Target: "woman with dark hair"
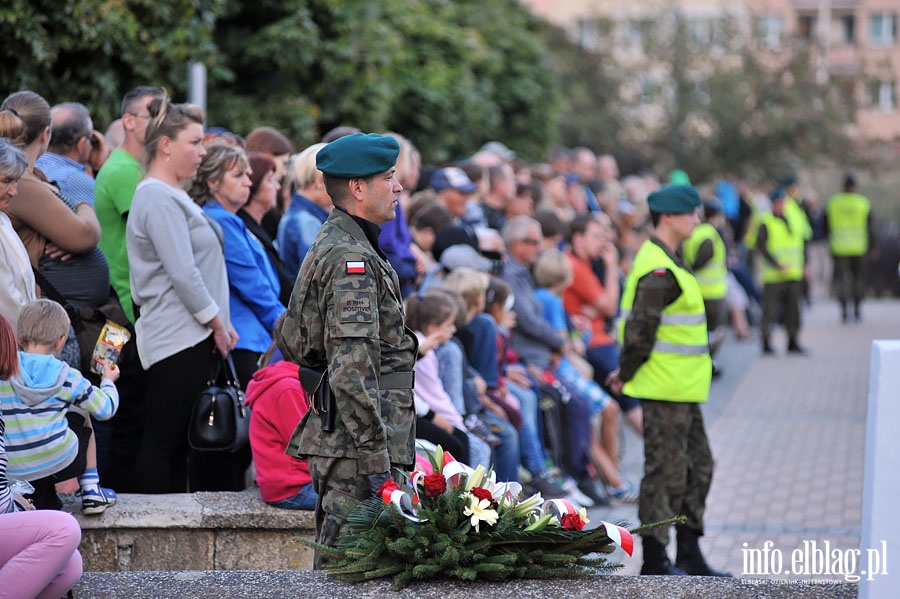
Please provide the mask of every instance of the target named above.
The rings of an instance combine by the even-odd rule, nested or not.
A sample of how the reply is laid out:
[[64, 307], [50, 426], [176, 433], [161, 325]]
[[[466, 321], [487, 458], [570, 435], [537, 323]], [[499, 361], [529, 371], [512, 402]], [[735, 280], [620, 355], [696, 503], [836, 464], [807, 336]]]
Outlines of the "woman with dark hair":
[[262, 244], [270, 263], [278, 276], [280, 288], [279, 301], [287, 307], [293, 287], [294, 279], [286, 270], [271, 237], [262, 225], [263, 216], [275, 207], [280, 184], [276, 176], [276, 163], [273, 157], [267, 153], [251, 151], [248, 155], [251, 173], [250, 199], [237, 213], [251, 234]]
[[[174, 104], [164, 95], [148, 103], [149, 124], [146, 131], [144, 153], [147, 175], [136, 189], [125, 232], [133, 296], [138, 317], [135, 325], [138, 351], [147, 375], [145, 433], [138, 455], [135, 475], [138, 491], [148, 493], [185, 492], [188, 488], [188, 456], [187, 433], [193, 405], [213, 369], [215, 350], [225, 357], [239, 341], [230, 319], [228, 285], [222, 240], [200, 207], [180, 188], [180, 182], [193, 178], [207, 150], [202, 146], [204, 111], [192, 104]], [[210, 467], [201, 472], [192, 455], [191, 490], [208, 490], [218, 486], [219, 473]]]
[[251, 131], [246, 137], [246, 150], [270, 154], [275, 159], [275, 180], [282, 186], [282, 193], [278, 194], [275, 207], [267, 212], [262, 220], [262, 225], [268, 233], [270, 239], [276, 239], [279, 221], [290, 205], [291, 201], [290, 191], [285, 183], [287, 172], [287, 167], [290, 157], [295, 151], [294, 146], [288, 138], [274, 127], [262, 126]]
[[244, 389], [256, 370], [259, 357], [269, 348], [275, 323], [286, 308], [278, 299], [280, 288], [278, 278], [266, 255], [261, 243], [249, 231], [237, 212], [249, 200], [251, 184], [249, 161], [243, 150], [234, 146], [216, 145], [210, 147], [200, 166], [188, 192], [195, 202], [203, 207], [205, 214], [216, 222], [221, 229], [229, 288], [229, 301], [232, 322], [240, 338], [232, 354], [241, 384]]
[[16, 195], [18, 182], [29, 166], [23, 153], [19, 150], [6, 138], [0, 138], [0, 314], [16, 326], [20, 309], [28, 302], [36, 299], [35, 283], [27, 252], [5, 212], [11, 198]]

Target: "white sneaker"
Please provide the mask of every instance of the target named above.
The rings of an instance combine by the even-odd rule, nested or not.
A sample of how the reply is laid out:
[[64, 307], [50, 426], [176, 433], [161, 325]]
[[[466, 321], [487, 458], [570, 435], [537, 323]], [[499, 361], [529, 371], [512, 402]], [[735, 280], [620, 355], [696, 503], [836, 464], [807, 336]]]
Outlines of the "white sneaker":
[[576, 482], [571, 478], [567, 478], [562, 486], [563, 488], [568, 494], [567, 498], [574, 503], [576, 503], [586, 508], [593, 507], [595, 502], [588, 497], [588, 496], [578, 489]]

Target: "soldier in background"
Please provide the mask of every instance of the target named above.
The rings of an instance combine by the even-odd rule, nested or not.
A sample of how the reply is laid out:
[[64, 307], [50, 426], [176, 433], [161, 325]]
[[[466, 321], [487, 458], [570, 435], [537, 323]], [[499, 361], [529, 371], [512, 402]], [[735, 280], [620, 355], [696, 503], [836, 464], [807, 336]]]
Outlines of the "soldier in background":
[[843, 192], [832, 196], [828, 201], [826, 209], [825, 230], [834, 264], [832, 282], [835, 294], [840, 304], [842, 322], [848, 322], [848, 305], [852, 297], [855, 318], [858, 322], [861, 318], [860, 306], [866, 290], [868, 252], [873, 251], [875, 237], [870, 202], [866, 197], [856, 192], [856, 181], [852, 174], [845, 175]]
[[698, 283], [677, 251], [699, 222], [696, 210], [700, 205], [700, 196], [693, 186], [681, 184], [670, 184], [649, 195], [648, 202], [655, 233], [640, 247], [622, 294], [621, 367], [609, 375], [607, 382], [613, 391], [641, 400], [643, 411], [645, 454], [644, 473], [640, 490], [638, 516], [643, 523], [653, 523], [683, 514], [688, 520], [677, 526], [677, 559], [673, 566], [666, 553], [670, 527], [661, 526], [643, 533], [643, 563], [641, 575], [680, 575], [731, 576], [711, 569], [699, 548], [699, 538], [704, 533], [703, 519], [713, 471], [713, 461], [699, 403], [707, 402], [711, 381], [711, 363], [703, 298]]
[[[294, 288], [282, 333], [289, 359], [307, 368], [326, 368], [333, 399], [331, 414], [312, 409], [303, 417], [288, 446], [288, 454], [308, 459], [313, 486], [319, 497], [316, 509], [317, 542], [334, 546], [356, 503], [375, 495], [395, 467], [408, 471], [415, 461], [414, 440], [413, 371], [418, 345], [415, 335], [405, 326], [398, 277], [378, 245], [380, 225], [394, 218], [401, 186], [394, 175], [400, 145], [392, 137], [359, 133], [336, 139], [318, 152], [316, 163], [335, 207], [315, 238], [303, 262]], [[321, 567], [321, 555], [316, 553], [316, 568]]]

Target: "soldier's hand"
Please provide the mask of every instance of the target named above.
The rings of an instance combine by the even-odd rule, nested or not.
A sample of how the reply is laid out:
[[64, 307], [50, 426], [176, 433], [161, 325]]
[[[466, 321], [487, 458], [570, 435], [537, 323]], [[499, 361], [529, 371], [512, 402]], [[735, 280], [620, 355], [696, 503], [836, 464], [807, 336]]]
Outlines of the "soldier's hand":
[[371, 496], [375, 497], [382, 484], [390, 478], [390, 472], [384, 472], [380, 473], [367, 475], [367, 481]]

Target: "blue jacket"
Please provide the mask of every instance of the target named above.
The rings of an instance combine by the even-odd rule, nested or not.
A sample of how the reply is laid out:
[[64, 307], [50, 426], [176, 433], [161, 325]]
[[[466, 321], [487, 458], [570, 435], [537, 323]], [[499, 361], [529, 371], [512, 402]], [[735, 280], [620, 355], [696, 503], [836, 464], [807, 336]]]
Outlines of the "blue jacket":
[[279, 223], [276, 242], [280, 256], [287, 272], [291, 277], [295, 278], [299, 272], [300, 266], [310, 246], [322, 225], [328, 217], [328, 212], [304, 196], [294, 193], [290, 206]]
[[268, 258], [262, 245], [249, 231], [240, 217], [227, 211], [213, 199], [204, 204], [204, 211], [220, 225], [224, 239], [224, 251], [229, 287], [229, 301], [231, 322], [239, 336], [237, 348], [261, 353], [266, 351], [272, 342], [272, 332], [277, 319], [287, 308], [279, 301], [280, 281]]
[[406, 222], [406, 218], [401, 206], [398, 204], [395, 211], [395, 218], [381, 225], [381, 231], [379, 237], [379, 245], [397, 274], [401, 287], [401, 293], [404, 298], [415, 290], [415, 282], [417, 277], [416, 266], [416, 260], [410, 248], [412, 242], [412, 238]]

